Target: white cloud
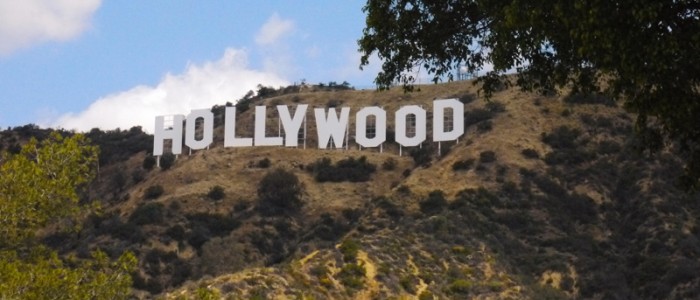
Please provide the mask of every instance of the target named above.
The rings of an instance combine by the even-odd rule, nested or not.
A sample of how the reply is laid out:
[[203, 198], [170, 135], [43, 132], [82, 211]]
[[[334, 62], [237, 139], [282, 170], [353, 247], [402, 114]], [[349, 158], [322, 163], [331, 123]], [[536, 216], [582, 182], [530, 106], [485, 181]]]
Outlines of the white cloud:
[[255, 42], [259, 45], [268, 45], [273, 44], [286, 34], [290, 32], [294, 29], [294, 22], [291, 20], [286, 20], [281, 18], [277, 13], [274, 13], [261, 28], [258, 32], [255, 37]]
[[360, 65], [362, 53], [351, 47], [346, 47], [346, 51], [343, 51], [343, 62], [337, 67], [330, 72], [330, 76], [339, 80], [345, 80], [349, 82], [358, 89], [369, 88], [374, 88], [374, 79], [381, 70], [382, 61], [375, 52], [369, 58], [369, 64], [364, 66], [360, 70]]
[[46, 122], [52, 127], [59, 127], [84, 131], [97, 127], [104, 129], [127, 128], [138, 125], [142, 126], [147, 132], [153, 132], [155, 117], [159, 115], [187, 114], [193, 109], [209, 108], [216, 104], [223, 104], [228, 101], [233, 102], [243, 96], [247, 91], [256, 89], [257, 84], [262, 84], [266, 86], [281, 86], [288, 85], [287, 81], [275, 74], [252, 70], [247, 67], [247, 56], [244, 51], [228, 48], [220, 60], [199, 65], [189, 65], [184, 73], [179, 75], [167, 74], [156, 87], [138, 86], [126, 91], [103, 97], [94, 102], [84, 111], [76, 114], [72, 113], [65, 114], [52, 122]]
[[46, 41], [63, 41], [71, 39], [79, 35], [90, 26], [91, 17], [101, 4], [101, 0], [0, 0], [0, 55], [7, 55], [22, 48]]

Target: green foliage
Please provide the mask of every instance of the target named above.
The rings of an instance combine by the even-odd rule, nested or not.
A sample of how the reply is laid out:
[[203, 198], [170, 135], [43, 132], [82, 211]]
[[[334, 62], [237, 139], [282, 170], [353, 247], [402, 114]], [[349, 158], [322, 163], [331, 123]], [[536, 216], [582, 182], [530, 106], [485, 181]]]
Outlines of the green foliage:
[[257, 162], [256, 167], [261, 168], [268, 168], [271, 166], [271, 162], [269, 158], [263, 158]]
[[494, 151], [487, 150], [480, 153], [479, 161], [482, 163], [490, 163], [496, 161], [496, 155]]
[[72, 219], [74, 224], [77, 217], [91, 208], [91, 203], [81, 204], [78, 194], [92, 178], [97, 160], [97, 148], [88, 144], [88, 140], [82, 134], [66, 138], [55, 132], [41, 142], [31, 139], [16, 155], [0, 153], [0, 239], [0, 299], [125, 299], [129, 296], [131, 281], [129, 274], [135, 267], [136, 259], [131, 253], [124, 253], [116, 262], [111, 262], [103, 252], [94, 252], [91, 259], [83, 261], [73, 259], [61, 260], [56, 252], [38, 245], [33, 233], [46, 226], [67, 219]]
[[366, 156], [361, 156], [358, 160], [353, 157], [349, 157], [338, 161], [334, 164], [332, 164], [330, 158], [325, 157], [318, 160], [314, 163], [306, 167], [314, 173], [314, 177], [317, 182], [342, 182], [346, 181], [355, 182], [364, 182], [369, 180], [371, 176], [376, 170], [376, 165], [368, 162]]
[[201, 287], [196, 290], [195, 295], [197, 300], [214, 300], [221, 299], [221, 296], [218, 290], [214, 289], [209, 289], [205, 287]]
[[152, 170], [156, 163], [156, 158], [150, 155], [147, 155], [144, 159], [142, 165], [143, 169], [148, 170]]
[[437, 213], [444, 209], [447, 205], [447, 202], [442, 191], [438, 190], [435, 190], [430, 192], [427, 198], [423, 200], [419, 203], [421, 211], [426, 214], [432, 215]]
[[433, 300], [434, 298], [433, 294], [430, 291], [426, 290], [422, 292], [421, 293], [418, 298], [420, 300]]
[[409, 149], [409, 154], [413, 159], [416, 166], [422, 166], [426, 167], [429, 166], [432, 160], [432, 155], [434, 151], [433, 147], [429, 144], [421, 147], [414, 147]]
[[277, 215], [287, 212], [296, 212], [303, 204], [301, 197], [303, 190], [298, 178], [294, 173], [278, 168], [267, 173], [259, 183], [257, 192], [259, 200], [258, 208], [264, 213], [268, 214]]
[[220, 200], [224, 198], [225, 196], [225, 191], [223, 187], [218, 185], [215, 185], [217, 186], [212, 187], [207, 194], [207, 197], [212, 200]]
[[164, 188], [160, 185], [156, 184], [156, 185], [149, 186], [145, 191], [143, 196], [147, 199], [155, 199], [161, 196], [164, 192]]
[[360, 249], [360, 245], [358, 241], [350, 238], [348, 238], [343, 241], [340, 246], [339, 249], [343, 255], [343, 260], [346, 262], [351, 262], [355, 260]]
[[163, 154], [160, 158], [160, 169], [164, 171], [170, 169], [173, 165], [176, 159], [175, 155], [169, 152]]
[[213, 213], [195, 213], [186, 215], [187, 219], [191, 222], [192, 227], [203, 227], [210, 234], [217, 236], [224, 236], [229, 234], [233, 230], [240, 226], [240, 221], [230, 215], [217, 214]]
[[525, 158], [532, 159], [539, 159], [539, 153], [535, 150], [531, 148], [527, 148], [522, 150], [521, 153]]
[[[626, 109], [637, 115], [635, 127], [644, 147], [653, 151], [678, 146], [685, 154], [685, 175], [682, 182], [687, 186], [700, 186], [700, 127], [694, 125], [700, 117], [700, 107], [697, 103], [700, 96], [700, 58], [697, 54], [700, 28], [697, 3], [690, 1], [627, 0], [615, 1], [558, 0], [541, 2], [521, 1], [402, 1], [368, 0], [363, 10], [366, 14], [366, 26], [358, 43], [361, 53], [361, 67], [370, 63], [370, 57], [378, 56], [383, 68], [374, 81], [383, 90], [401, 81], [407, 90], [412, 90], [415, 71], [420, 70], [432, 75], [434, 82], [453, 79], [454, 71], [463, 69], [474, 74], [490, 63], [494, 69], [476, 79], [487, 98], [504, 86], [516, 85], [523, 90], [545, 94], [560, 88], [571, 88], [574, 96], [567, 101], [603, 103], [623, 102]], [[513, 76], [504, 75], [514, 69], [518, 72]]]
[[449, 286], [449, 290], [454, 293], [461, 294], [466, 294], [470, 293], [473, 289], [474, 287], [474, 283], [468, 280], [464, 279], [455, 279]]
[[473, 165], [475, 161], [474, 159], [465, 159], [467, 160], [462, 160], [455, 162], [452, 166], [453, 171], [465, 170], [469, 170]]
[[165, 210], [164, 206], [160, 203], [154, 202], [150, 202], [144, 204], [140, 206], [131, 214], [129, 218], [129, 222], [136, 225], [157, 224], [163, 222], [165, 219]]
[[94, 128], [84, 135], [94, 143], [100, 147], [99, 159], [100, 165], [106, 165], [112, 163], [124, 161], [135, 154], [145, 151], [149, 152], [153, 144], [153, 136], [144, 132], [140, 126], [136, 126], [126, 130], [122, 130], [118, 128], [113, 130], [103, 131], [97, 128]]
[[39, 248], [33, 250], [29, 258], [21, 258], [12, 251], [0, 251], [0, 298], [5, 299], [128, 299], [132, 280], [128, 274], [136, 267], [136, 259], [131, 253], [125, 253], [116, 261], [110, 263], [106, 255], [101, 252], [94, 252], [92, 260], [65, 263], [57, 257], [56, 253]]
[[339, 279], [343, 285], [351, 289], [359, 289], [364, 286], [364, 282], [366, 271], [364, 267], [360, 265], [353, 263], [345, 263], [338, 274]]
[[572, 128], [565, 125], [558, 127], [551, 133], [542, 135], [542, 141], [550, 146], [555, 149], [570, 149], [574, 148], [578, 145], [577, 140], [581, 133], [580, 129]]
[[54, 132], [47, 139], [40, 143], [33, 139], [28, 142], [17, 155], [0, 154], [0, 204], [0, 247], [15, 245], [32, 236], [38, 229], [58, 220], [75, 217], [82, 211], [90, 208], [90, 204], [82, 205], [79, 201], [79, 193], [93, 177], [97, 159], [97, 148], [88, 144], [88, 140], [81, 135], [65, 138]]

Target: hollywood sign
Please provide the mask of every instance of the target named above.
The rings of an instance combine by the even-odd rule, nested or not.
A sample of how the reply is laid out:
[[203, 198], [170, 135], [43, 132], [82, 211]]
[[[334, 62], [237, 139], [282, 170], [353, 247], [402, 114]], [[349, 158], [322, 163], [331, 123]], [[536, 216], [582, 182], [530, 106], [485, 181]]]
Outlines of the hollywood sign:
[[[254, 137], [237, 137], [236, 132], [236, 107], [225, 107], [224, 147], [280, 146], [297, 147], [299, 134], [302, 126], [306, 121], [307, 104], [296, 105], [296, 111], [291, 116], [288, 105], [276, 105], [279, 117], [280, 128], [280, 136], [266, 136], [267, 106], [255, 106], [254, 129]], [[193, 110], [187, 115], [173, 115], [171, 126], [166, 126], [165, 116], [156, 116], [153, 153], [157, 157], [163, 154], [165, 140], [172, 140], [171, 152], [177, 155], [182, 153], [183, 123], [185, 127], [184, 144], [193, 150], [207, 149], [213, 141], [214, 121], [214, 114], [208, 109]], [[433, 100], [433, 124], [432, 141], [437, 142], [457, 140], [464, 132], [464, 104], [456, 99]], [[318, 149], [327, 149], [332, 139], [334, 148], [341, 148], [349, 135], [349, 125], [350, 107], [341, 107], [339, 116], [335, 108], [313, 108], [318, 138]], [[418, 105], [408, 105], [400, 108], [394, 113], [395, 123], [395, 142], [404, 147], [418, 146], [427, 139], [427, 111]], [[355, 141], [358, 145], [368, 148], [380, 147], [387, 140], [387, 112], [378, 106], [362, 107], [355, 115]], [[375, 134], [371, 137], [367, 133], [369, 117], [374, 117]], [[196, 138], [196, 125], [198, 119], [202, 119], [201, 138]], [[281, 132], [284, 128], [284, 138]]]

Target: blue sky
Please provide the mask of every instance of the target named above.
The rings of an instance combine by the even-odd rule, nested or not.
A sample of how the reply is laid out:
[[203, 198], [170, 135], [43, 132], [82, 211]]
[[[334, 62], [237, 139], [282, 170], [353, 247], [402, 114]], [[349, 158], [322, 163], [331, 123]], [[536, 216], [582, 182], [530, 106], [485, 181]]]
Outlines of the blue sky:
[[104, 129], [123, 128], [139, 125], [148, 130], [152, 127], [156, 115], [186, 114], [192, 109], [205, 108], [237, 99], [258, 84], [277, 86], [291, 84], [304, 79], [309, 82], [347, 81], [357, 87], [370, 87], [379, 67], [377, 61], [364, 71], [359, 70], [359, 55], [356, 42], [364, 26], [363, 1], [171, 1], [160, 0], [138, 1], [65, 0], [0, 0], [0, 124], [3, 128], [33, 123], [46, 127], [59, 127], [81, 131], [96, 127]]

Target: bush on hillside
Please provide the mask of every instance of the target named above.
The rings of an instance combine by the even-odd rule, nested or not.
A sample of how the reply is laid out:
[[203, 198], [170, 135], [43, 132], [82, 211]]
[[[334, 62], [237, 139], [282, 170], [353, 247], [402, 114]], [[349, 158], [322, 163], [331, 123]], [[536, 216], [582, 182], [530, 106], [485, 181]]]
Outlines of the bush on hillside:
[[302, 198], [302, 187], [300, 182], [296, 175], [291, 172], [278, 168], [267, 173], [259, 183], [257, 192], [259, 200], [258, 208], [264, 213], [274, 215], [284, 214], [286, 212], [296, 212], [303, 205]]
[[420, 202], [419, 205], [422, 213], [430, 215], [435, 214], [443, 210], [447, 206], [447, 202], [445, 198], [444, 193], [440, 190], [434, 190], [429, 193], [428, 197]]
[[539, 153], [535, 150], [531, 148], [527, 148], [522, 150], [521, 153], [525, 158], [532, 159], [539, 159]]
[[148, 170], [152, 170], [156, 163], [156, 159], [154, 156], [150, 155], [146, 155], [146, 156], [143, 161], [142, 165], [143, 169]]
[[218, 185], [215, 185], [217, 186], [212, 187], [207, 194], [207, 197], [212, 200], [220, 200], [224, 198], [225, 196], [225, 191], [223, 187]]
[[371, 176], [376, 170], [376, 166], [368, 162], [366, 157], [363, 156], [358, 159], [351, 157], [344, 159], [332, 164], [330, 158], [323, 158], [318, 160], [314, 163], [307, 166], [314, 174], [314, 177], [317, 182], [342, 182], [346, 181], [355, 182], [364, 182], [369, 180]]
[[479, 161], [482, 163], [488, 163], [495, 162], [496, 160], [496, 155], [494, 151], [493, 151], [487, 150], [489, 151], [484, 151], [480, 153], [480, 157]]
[[133, 212], [129, 218], [129, 222], [136, 225], [155, 224], [161, 223], [165, 217], [165, 209], [161, 203], [150, 202], [140, 206]]
[[149, 187], [145, 190], [144, 197], [147, 199], [155, 199], [159, 197], [164, 193], [164, 188], [160, 185], [154, 185]]
[[174, 163], [176, 158], [174, 154], [170, 153], [164, 153], [160, 158], [160, 168], [164, 171], [170, 169]]
[[271, 166], [271, 162], [269, 158], [264, 158], [260, 160], [259, 160], [256, 165], [257, 168], [268, 168]]
[[462, 160], [455, 162], [452, 166], [453, 171], [468, 170], [472, 167], [475, 161], [474, 159], [465, 159], [467, 160]]
[[422, 166], [426, 167], [430, 165], [432, 158], [433, 153], [435, 152], [431, 143], [422, 147], [414, 147], [409, 149], [409, 154], [413, 159], [416, 166]]

